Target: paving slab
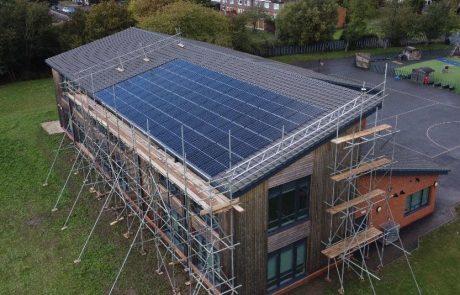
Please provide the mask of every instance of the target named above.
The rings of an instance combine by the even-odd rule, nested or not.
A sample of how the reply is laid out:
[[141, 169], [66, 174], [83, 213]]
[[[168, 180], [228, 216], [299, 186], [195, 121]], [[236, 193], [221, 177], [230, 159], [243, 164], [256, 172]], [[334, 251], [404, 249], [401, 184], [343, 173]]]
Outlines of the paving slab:
[[62, 133], [65, 131], [61, 128], [59, 121], [48, 121], [50, 122], [45, 122], [41, 123], [42, 128], [50, 135]]

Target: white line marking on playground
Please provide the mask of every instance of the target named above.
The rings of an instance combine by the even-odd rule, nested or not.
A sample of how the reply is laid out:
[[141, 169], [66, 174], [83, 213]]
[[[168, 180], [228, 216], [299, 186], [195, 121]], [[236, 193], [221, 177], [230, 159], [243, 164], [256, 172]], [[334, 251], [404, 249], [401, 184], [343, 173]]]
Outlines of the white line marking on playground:
[[432, 104], [416, 108], [413, 109], [405, 112], [394, 115], [377, 120], [380, 121], [378, 122], [382, 121], [395, 118], [398, 117], [402, 116], [400, 115], [405, 115], [422, 109], [437, 105], [441, 104], [439, 103], [434, 103]]
[[455, 146], [457, 147], [454, 147], [445, 151], [442, 152], [431, 157], [431, 159], [433, 159], [444, 154], [448, 153], [460, 148], [460, 146]]
[[455, 146], [451, 148], [445, 147], [445, 146], [438, 143], [433, 139], [431, 138], [430, 133], [431, 129], [438, 126], [455, 123], [460, 123], [460, 121], [446, 121], [448, 122], [443, 122], [431, 125], [427, 130], [426, 133], [426, 137], [434, 144], [448, 151], [451, 149], [455, 149], [459, 147], [460, 147], [460, 145]]
[[460, 109], [460, 106], [452, 105], [447, 103], [441, 102], [440, 102], [436, 100], [418, 95], [410, 93], [405, 91], [399, 90], [392, 88], [386, 88], [392, 91], [396, 92], [410, 96], [417, 98], [422, 99], [436, 103], [442, 105], [454, 108]]
[[402, 144], [395, 142], [394, 144], [401, 147], [414, 152], [422, 155], [428, 158], [431, 158], [431, 156], [424, 153], [411, 148]]

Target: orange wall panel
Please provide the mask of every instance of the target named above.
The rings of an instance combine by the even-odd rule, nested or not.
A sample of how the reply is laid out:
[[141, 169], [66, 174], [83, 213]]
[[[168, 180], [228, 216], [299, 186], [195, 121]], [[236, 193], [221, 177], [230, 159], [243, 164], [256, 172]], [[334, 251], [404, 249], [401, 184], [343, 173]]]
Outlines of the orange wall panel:
[[[389, 202], [395, 223], [400, 224], [401, 228], [410, 224], [430, 214], [434, 211], [437, 188], [433, 185], [438, 180], [438, 175], [415, 175], [403, 176], [393, 175], [390, 180], [390, 176], [377, 176], [374, 181], [375, 185], [374, 188], [379, 188], [386, 191], [391, 187], [390, 198]], [[406, 216], [404, 215], [406, 200], [410, 195], [427, 187], [430, 187], [429, 201], [427, 206], [420, 209]], [[387, 206], [383, 200], [383, 197], [374, 198], [374, 202], [369, 217], [369, 223], [376, 227], [378, 227], [390, 218], [390, 213]], [[360, 193], [366, 193], [369, 189], [369, 176], [363, 176], [358, 179], [357, 183]], [[362, 212], [357, 212], [356, 217], [362, 216]], [[377, 212], [378, 207], [381, 207], [381, 211]], [[366, 204], [356, 207], [366, 207]]]

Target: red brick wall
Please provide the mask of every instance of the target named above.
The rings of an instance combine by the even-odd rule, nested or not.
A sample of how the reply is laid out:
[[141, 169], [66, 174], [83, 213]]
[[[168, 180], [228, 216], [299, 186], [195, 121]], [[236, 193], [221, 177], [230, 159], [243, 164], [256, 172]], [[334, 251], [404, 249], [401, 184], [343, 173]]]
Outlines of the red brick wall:
[[[410, 224], [415, 221], [424, 217], [430, 214], [434, 211], [435, 205], [436, 193], [437, 189], [434, 185], [438, 178], [438, 175], [423, 175], [397, 176], [393, 175], [391, 179], [391, 185], [389, 176], [379, 176], [375, 177], [375, 188], [379, 188], [386, 191], [391, 186], [392, 189], [390, 195], [398, 195], [389, 199], [389, 203], [395, 222], [400, 224], [401, 228]], [[404, 214], [406, 199], [409, 195], [428, 187], [430, 187], [430, 192], [428, 205], [406, 216]], [[372, 210], [369, 216], [370, 217], [369, 222], [376, 227], [388, 220], [390, 213], [387, 206], [384, 201], [376, 202], [384, 198], [381, 197], [375, 199]], [[361, 193], [367, 192], [369, 187], [369, 176], [363, 176], [357, 180], [358, 188]], [[376, 211], [379, 205], [383, 209], [379, 212]], [[355, 217], [359, 217], [362, 213], [358, 212]]]
[[336, 27], [339, 28], [343, 28], [345, 24], [347, 12], [347, 9], [343, 7], [338, 7], [338, 17]]

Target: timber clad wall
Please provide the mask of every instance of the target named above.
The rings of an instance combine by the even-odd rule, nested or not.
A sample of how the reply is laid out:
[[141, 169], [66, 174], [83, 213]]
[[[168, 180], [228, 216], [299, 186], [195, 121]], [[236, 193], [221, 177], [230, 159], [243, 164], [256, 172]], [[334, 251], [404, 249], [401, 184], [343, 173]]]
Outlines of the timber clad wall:
[[268, 237], [268, 253], [270, 253], [284, 247], [289, 245], [306, 237], [310, 235], [311, 228], [311, 224], [309, 220], [306, 221], [299, 224], [291, 227], [278, 233], [273, 234]]
[[53, 82], [55, 90], [55, 96], [57, 104], [58, 115], [61, 126], [64, 127], [65, 123], [63, 121], [62, 111], [61, 109], [62, 93], [60, 85], [61, 82], [59, 73], [56, 70], [52, 69], [52, 74]]
[[[314, 151], [314, 160], [311, 181], [310, 212], [311, 228], [312, 228], [310, 236], [308, 240], [308, 252], [307, 261], [309, 273], [316, 271], [327, 264], [327, 259], [321, 252], [324, 248], [323, 242], [327, 242], [330, 234], [331, 222], [331, 216], [326, 212], [327, 206], [325, 202], [330, 201], [333, 193], [333, 183], [330, 177], [333, 171], [332, 168], [334, 164], [335, 152], [335, 146], [328, 141]], [[343, 149], [343, 145], [337, 146], [338, 160], [341, 161], [345, 155], [347, 151]], [[339, 135], [351, 134], [354, 130], [357, 131], [360, 123], [356, 123], [355, 125]], [[332, 230], [336, 229], [339, 223], [339, 215], [333, 218]], [[336, 184], [336, 190], [339, 191], [343, 189], [345, 184]], [[356, 160], [359, 155], [359, 150], [357, 147], [353, 156]], [[350, 163], [349, 157], [342, 163]], [[361, 124], [365, 124], [364, 120]]]
[[324, 202], [332, 195], [332, 182], [330, 178], [331, 171], [329, 165], [333, 160], [333, 151], [331, 143], [327, 143], [318, 148], [314, 153], [314, 163], [311, 181], [310, 214], [310, 216], [312, 231], [308, 240], [308, 268], [307, 266], [308, 272], [312, 272], [324, 265], [327, 261], [320, 251], [324, 248], [321, 242], [326, 241], [329, 235], [329, 216], [326, 215], [326, 205]]
[[235, 214], [235, 242], [240, 243], [236, 248], [235, 267], [237, 278], [237, 285], [242, 284], [243, 288], [239, 289], [240, 294], [256, 295], [266, 293], [267, 234], [268, 210], [268, 182], [264, 181], [240, 197], [241, 206], [246, 210], [240, 214]]
[[276, 187], [282, 184], [302, 178], [312, 174], [313, 164], [313, 153], [310, 153], [281, 171], [275, 175], [268, 179], [268, 188]]

